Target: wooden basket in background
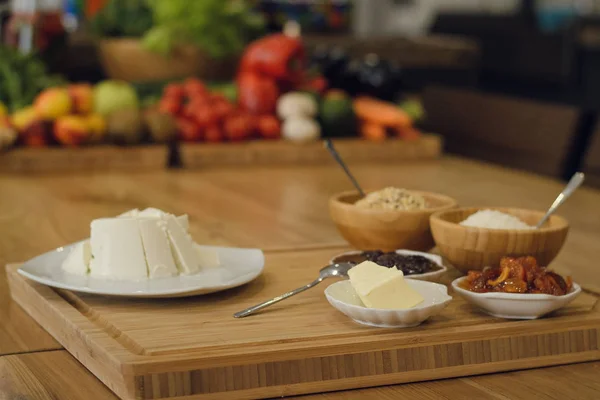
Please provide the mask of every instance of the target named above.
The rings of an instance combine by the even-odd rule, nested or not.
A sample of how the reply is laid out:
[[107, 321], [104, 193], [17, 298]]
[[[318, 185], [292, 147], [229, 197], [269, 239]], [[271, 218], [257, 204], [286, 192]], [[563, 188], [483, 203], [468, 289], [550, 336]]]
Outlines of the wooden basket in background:
[[234, 58], [218, 60], [208, 56], [195, 46], [179, 46], [167, 57], [145, 50], [138, 39], [102, 39], [99, 44], [99, 56], [106, 74], [110, 78], [133, 82], [143, 82], [160, 81], [191, 76], [196, 76], [205, 80], [227, 80], [234, 76], [238, 61]]

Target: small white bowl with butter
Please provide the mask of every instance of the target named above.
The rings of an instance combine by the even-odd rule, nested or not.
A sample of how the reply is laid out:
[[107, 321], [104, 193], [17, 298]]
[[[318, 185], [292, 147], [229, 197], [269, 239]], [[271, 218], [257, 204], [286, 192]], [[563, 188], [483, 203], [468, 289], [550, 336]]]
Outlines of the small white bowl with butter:
[[332, 306], [358, 323], [374, 327], [397, 328], [413, 327], [420, 324], [432, 316], [438, 314], [445, 308], [452, 298], [448, 293], [447, 286], [431, 282], [408, 279], [404, 279], [402, 272], [394, 268], [383, 267], [367, 260], [349, 270], [350, 280], [339, 281], [329, 286], [325, 291], [325, 296]]

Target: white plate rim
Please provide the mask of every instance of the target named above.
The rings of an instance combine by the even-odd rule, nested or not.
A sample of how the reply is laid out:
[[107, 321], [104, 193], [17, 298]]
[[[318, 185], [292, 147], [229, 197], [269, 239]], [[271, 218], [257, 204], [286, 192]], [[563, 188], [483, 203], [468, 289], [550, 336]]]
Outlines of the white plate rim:
[[[227, 283], [219, 285], [201, 285], [184, 288], [161, 290], [155, 290], [151, 292], [128, 292], [105, 290], [100, 290], [88, 287], [66, 284], [62, 282], [47, 278], [31, 273], [25, 269], [28, 265], [47, 257], [58, 251], [63, 251], [67, 252], [76, 245], [88, 239], [86, 239], [63, 246], [57, 248], [34, 257], [26, 261], [18, 268], [17, 272], [23, 276], [33, 281], [55, 288], [68, 290], [76, 292], [115, 297], [142, 298], [162, 298], [192, 296], [208, 294], [230, 289], [249, 283], [260, 276], [264, 270], [265, 259], [264, 253], [261, 249], [251, 248], [236, 248], [232, 247], [196, 245], [200, 247], [215, 249], [223, 251], [231, 250], [260, 252], [259, 267], [254, 269], [250, 272], [236, 276]], [[87, 277], [96, 281], [112, 282], [108, 279], [93, 278]], [[59, 264], [52, 268], [61, 268]], [[179, 276], [185, 279], [184, 275]]]

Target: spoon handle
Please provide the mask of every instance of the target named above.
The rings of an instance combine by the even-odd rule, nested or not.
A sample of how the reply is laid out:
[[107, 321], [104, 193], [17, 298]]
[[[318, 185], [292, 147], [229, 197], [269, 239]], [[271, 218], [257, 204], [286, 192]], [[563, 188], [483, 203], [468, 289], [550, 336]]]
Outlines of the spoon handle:
[[366, 196], [364, 192], [344, 162], [338, 153], [330, 139], [325, 139], [325, 146], [335, 160], [342, 168], [354, 186], [358, 191], [362, 198]]
[[557, 197], [548, 210], [536, 226], [536, 228], [540, 228], [547, 220], [571, 195], [583, 182], [585, 178], [584, 173], [580, 172], [576, 172], [572, 177], [565, 188], [563, 190]]
[[306, 285], [293, 290], [271, 299], [262, 303], [256, 305], [234, 314], [234, 318], [240, 318], [245, 317], [257, 311], [297, 294], [309, 289], [313, 287], [322, 282], [323, 278], [319, 278], [314, 281]]

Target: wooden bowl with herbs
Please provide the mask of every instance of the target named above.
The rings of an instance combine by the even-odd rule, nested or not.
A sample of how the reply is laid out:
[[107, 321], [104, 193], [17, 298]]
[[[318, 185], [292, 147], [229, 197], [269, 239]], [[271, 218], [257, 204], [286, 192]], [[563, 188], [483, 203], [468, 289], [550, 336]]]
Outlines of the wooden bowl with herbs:
[[[331, 197], [329, 201], [329, 208], [331, 217], [341, 235], [356, 249], [365, 251], [370, 250], [394, 251], [400, 249], [426, 251], [433, 247], [433, 239], [430, 231], [429, 218], [433, 213], [454, 208], [457, 204], [455, 200], [447, 196], [430, 192], [397, 190], [396, 196], [392, 196], [392, 203], [396, 200], [406, 199], [404, 204], [382, 206], [380, 193], [393, 188], [387, 188], [382, 191], [367, 192], [367, 199], [373, 199], [366, 204], [358, 202], [361, 198], [360, 194], [354, 191], [340, 193]], [[419, 205], [414, 204], [413, 199], [418, 199]]]
[[533, 228], [545, 213], [541, 211], [513, 208], [485, 208], [469, 207], [437, 212], [431, 216], [431, 228], [433, 237], [440, 254], [456, 268], [465, 273], [471, 270], [481, 270], [487, 266], [497, 266], [501, 258], [507, 256], [534, 256], [542, 266], [546, 266], [557, 256], [565, 241], [569, 227], [567, 219], [554, 214], [540, 229]]

